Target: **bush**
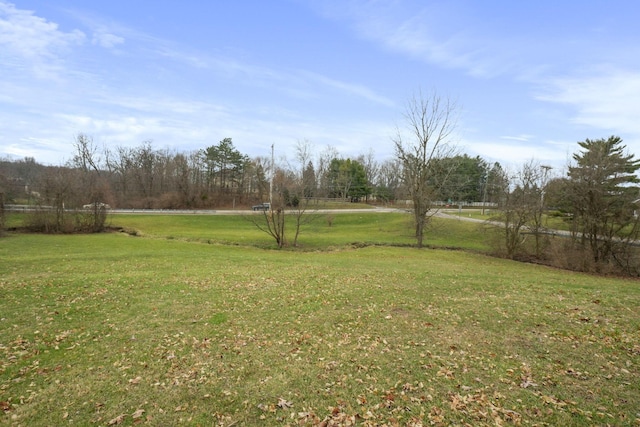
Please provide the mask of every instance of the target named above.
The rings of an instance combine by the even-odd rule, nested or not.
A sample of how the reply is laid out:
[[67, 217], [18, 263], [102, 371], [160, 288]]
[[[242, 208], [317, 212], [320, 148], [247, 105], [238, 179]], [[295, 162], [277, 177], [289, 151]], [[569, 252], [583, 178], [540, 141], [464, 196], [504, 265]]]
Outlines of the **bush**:
[[106, 222], [107, 214], [106, 209], [102, 208], [95, 210], [62, 211], [46, 208], [39, 208], [25, 216], [25, 229], [33, 232], [50, 234], [63, 233], [86, 232], [99, 232], [104, 231]]
[[550, 240], [547, 264], [554, 267], [567, 270], [610, 275], [621, 275], [640, 276], [640, 248], [633, 246], [620, 244], [611, 260], [606, 262], [596, 262], [590, 249], [582, 245], [571, 238], [567, 237], [558, 237]]
[[74, 232], [100, 232], [104, 231], [107, 217], [107, 210], [103, 207], [98, 207], [74, 212], [75, 226]]

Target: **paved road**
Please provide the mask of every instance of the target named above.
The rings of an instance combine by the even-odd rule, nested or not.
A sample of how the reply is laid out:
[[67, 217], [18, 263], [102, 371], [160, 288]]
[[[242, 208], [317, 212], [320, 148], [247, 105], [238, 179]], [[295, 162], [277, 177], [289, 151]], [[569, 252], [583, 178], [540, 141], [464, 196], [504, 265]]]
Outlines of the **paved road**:
[[[115, 214], [152, 214], [175, 215], [247, 215], [261, 215], [263, 211], [253, 211], [249, 209], [223, 210], [173, 210], [151, 209], [113, 209], [108, 212]], [[305, 213], [377, 213], [384, 212], [388, 213], [397, 212], [407, 212], [403, 209], [380, 207], [373, 208], [345, 209], [321, 209], [319, 210], [307, 209]]]

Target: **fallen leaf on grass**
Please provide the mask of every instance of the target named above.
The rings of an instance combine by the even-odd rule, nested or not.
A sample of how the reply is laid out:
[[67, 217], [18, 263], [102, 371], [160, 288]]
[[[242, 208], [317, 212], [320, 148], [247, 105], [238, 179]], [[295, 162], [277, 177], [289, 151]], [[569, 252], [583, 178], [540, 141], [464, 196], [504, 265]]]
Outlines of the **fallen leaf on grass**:
[[131, 379], [129, 379], [129, 383], [133, 385], [139, 385], [142, 380], [142, 379], [139, 375], [138, 377]]
[[121, 424], [124, 420], [126, 416], [126, 414], [122, 414], [114, 418], [107, 423], [109, 426]]
[[539, 385], [529, 380], [524, 380], [520, 385], [521, 388], [535, 387], [539, 387], [537, 386]]
[[272, 404], [266, 405], [262, 403], [261, 403], [257, 405], [258, 408], [264, 412], [268, 412], [275, 413], [276, 411], [276, 406]]
[[431, 424], [438, 424], [444, 422], [443, 410], [436, 406], [433, 406], [430, 411], [428, 415], [428, 417], [431, 422]]
[[134, 420], [141, 418], [145, 412], [145, 410], [143, 409], [138, 409], [131, 415]]
[[439, 376], [443, 376], [448, 379], [453, 379], [455, 376], [453, 372], [446, 367], [444, 367], [444, 366], [440, 368], [436, 375]]
[[558, 399], [553, 396], [543, 395], [541, 395], [541, 398], [544, 404], [549, 404], [554, 405], [560, 407], [565, 406], [568, 404], [567, 403]]
[[293, 404], [291, 401], [287, 401], [286, 399], [279, 398], [277, 406], [283, 409], [285, 409], [289, 408], [293, 406]]

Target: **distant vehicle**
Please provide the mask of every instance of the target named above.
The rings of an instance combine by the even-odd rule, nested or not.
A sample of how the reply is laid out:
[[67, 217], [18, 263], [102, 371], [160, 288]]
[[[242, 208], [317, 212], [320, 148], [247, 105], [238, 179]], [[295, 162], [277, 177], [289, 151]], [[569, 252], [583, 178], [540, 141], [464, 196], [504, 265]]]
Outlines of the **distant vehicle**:
[[270, 210], [270, 203], [266, 202], [267, 203], [260, 203], [262, 204], [252, 206], [252, 210], [255, 211], [266, 211]]
[[96, 208], [103, 209], [108, 209], [112, 208], [108, 204], [99, 202], [96, 202], [94, 203], [83, 205], [83, 209], [92, 209]]

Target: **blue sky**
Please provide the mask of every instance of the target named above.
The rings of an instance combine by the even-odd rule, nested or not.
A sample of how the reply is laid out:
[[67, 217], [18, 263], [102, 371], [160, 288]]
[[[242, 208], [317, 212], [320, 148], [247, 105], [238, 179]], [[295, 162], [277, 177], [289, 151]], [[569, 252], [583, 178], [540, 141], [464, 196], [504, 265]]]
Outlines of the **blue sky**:
[[393, 157], [392, 137], [404, 126], [403, 115], [407, 100], [420, 90], [427, 93], [434, 91], [457, 102], [459, 119], [455, 141], [464, 153], [515, 166], [532, 159], [561, 169], [578, 148], [576, 141], [618, 135], [623, 138], [630, 152], [640, 157], [640, 33], [637, 29], [640, 1], [551, 0], [521, 1], [503, 0], [325, 0], [237, 0], [231, 1], [107, 0], [0, 0], [0, 156], [18, 159], [29, 155], [46, 164], [61, 164], [72, 157], [74, 136], [81, 132], [90, 135], [100, 147], [137, 146], [150, 139], [155, 147], [183, 152], [206, 148], [229, 136], [240, 151], [251, 156], [268, 156], [273, 143], [278, 154], [293, 158], [297, 141], [308, 140], [319, 152], [332, 145], [344, 158], [373, 152], [380, 161]]

